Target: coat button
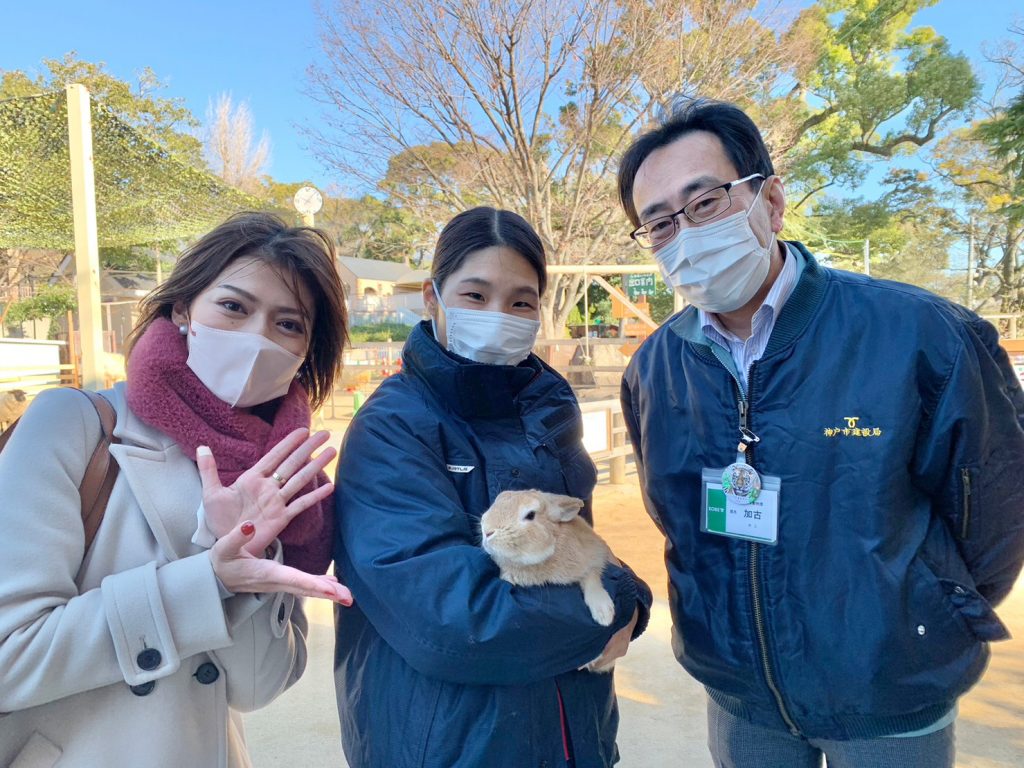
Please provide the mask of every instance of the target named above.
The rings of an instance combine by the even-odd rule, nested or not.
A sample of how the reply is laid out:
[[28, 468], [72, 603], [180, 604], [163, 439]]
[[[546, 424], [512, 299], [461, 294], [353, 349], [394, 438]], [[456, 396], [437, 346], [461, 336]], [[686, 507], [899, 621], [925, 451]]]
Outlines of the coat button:
[[137, 655], [137, 663], [140, 669], [147, 671], [155, 670], [160, 664], [162, 660], [162, 656], [159, 651], [153, 648], [146, 648]]
[[511, 471], [511, 475], [514, 477], [519, 477], [520, 475], [520, 470], [517, 468], [513, 468]]
[[208, 685], [214, 683], [219, 677], [219, 670], [216, 665], [210, 662], [205, 662], [199, 666], [194, 675], [198, 682], [204, 685]]
[[134, 695], [142, 697], [150, 694], [155, 689], [155, 681], [151, 681], [138, 685], [130, 686], [130, 690]]
[[923, 637], [926, 633], [926, 627], [922, 624], [923, 625], [918, 625], [916, 629], [918, 635]]

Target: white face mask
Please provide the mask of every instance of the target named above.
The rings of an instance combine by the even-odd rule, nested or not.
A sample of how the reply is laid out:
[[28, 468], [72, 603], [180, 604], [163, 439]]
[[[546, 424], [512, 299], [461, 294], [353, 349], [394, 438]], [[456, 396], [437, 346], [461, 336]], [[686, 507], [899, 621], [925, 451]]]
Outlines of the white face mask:
[[192, 321], [187, 336], [189, 350], [187, 364], [200, 380], [216, 397], [234, 407], [250, 407], [285, 395], [304, 360], [259, 334], [237, 331], [227, 331], [208, 327]]
[[[540, 327], [540, 321], [517, 317], [500, 312], [445, 307], [436, 283], [432, 283], [439, 306], [444, 313], [448, 350], [465, 358], [481, 363], [504, 365], [516, 365], [526, 358], [532, 350]], [[437, 333], [435, 322], [435, 338]]]
[[764, 283], [769, 271], [771, 253], [775, 243], [774, 232], [767, 247], [761, 245], [749, 224], [749, 217], [762, 198], [759, 189], [757, 199], [747, 212], [739, 212], [716, 222], [679, 231], [673, 240], [654, 254], [666, 283], [674, 288], [687, 301], [708, 312], [718, 313], [736, 310], [748, 303]]

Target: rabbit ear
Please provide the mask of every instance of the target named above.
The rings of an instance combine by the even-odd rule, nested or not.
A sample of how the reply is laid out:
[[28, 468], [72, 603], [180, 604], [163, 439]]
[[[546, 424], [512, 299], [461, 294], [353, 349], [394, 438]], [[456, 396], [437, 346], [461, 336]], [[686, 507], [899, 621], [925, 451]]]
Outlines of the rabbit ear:
[[584, 504], [580, 499], [568, 496], [548, 493], [544, 493], [544, 499], [546, 506], [546, 510], [549, 517], [557, 522], [568, 522], [578, 515]]

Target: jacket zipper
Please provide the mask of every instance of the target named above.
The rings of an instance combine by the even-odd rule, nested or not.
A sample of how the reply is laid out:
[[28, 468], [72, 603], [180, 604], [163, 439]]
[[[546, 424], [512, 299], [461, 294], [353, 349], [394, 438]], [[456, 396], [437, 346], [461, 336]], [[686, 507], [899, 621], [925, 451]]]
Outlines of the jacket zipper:
[[[761, 656], [762, 667], [768, 687], [774, 697], [781, 716], [792, 734], [797, 737], [802, 734], [787, 710], [777, 683], [769, 658], [766, 627], [765, 629], [760, 573], [759, 554], [761, 545], [756, 542], [748, 542], [750, 584], [756, 632]], [[739, 394], [739, 412], [741, 433], [746, 435], [749, 431], [748, 425], [749, 401], [737, 379], [737, 387]], [[753, 364], [748, 372], [748, 381], [752, 381]], [[749, 445], [748, 454], [753, 447]]]
[[961, 475], [963, 496], [962, 509], [962, 518], [960, 536], [961, 540], [968, 539], [971, 510], [972, 494], [970, 470], [964, 466], [961, 470]]

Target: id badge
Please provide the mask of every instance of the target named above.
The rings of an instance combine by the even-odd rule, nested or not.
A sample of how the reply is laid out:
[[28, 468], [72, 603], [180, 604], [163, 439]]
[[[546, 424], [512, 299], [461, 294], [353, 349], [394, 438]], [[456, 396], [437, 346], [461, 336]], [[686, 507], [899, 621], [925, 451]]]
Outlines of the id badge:
[[781, 480], [778, 476], [760, 475], [747, 464], [737, 463], [723, 469], [703, 468], [702, 473], [702, 502], [701, 531], [705, 532], [774, 546], [778, 541], [779, 507]]

